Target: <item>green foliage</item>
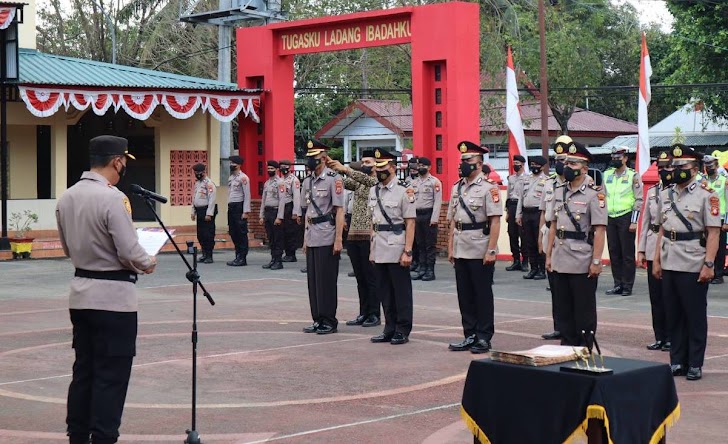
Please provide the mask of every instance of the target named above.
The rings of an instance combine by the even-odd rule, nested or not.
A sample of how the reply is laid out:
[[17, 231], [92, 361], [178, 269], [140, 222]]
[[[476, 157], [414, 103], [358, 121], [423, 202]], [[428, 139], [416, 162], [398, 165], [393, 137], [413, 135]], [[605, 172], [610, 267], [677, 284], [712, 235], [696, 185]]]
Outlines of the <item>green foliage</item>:
[[29, 210], [26, 210], [22, 212], [14, 212], [10, 214], [8, 221], [10, 229], [16, 232], [15, 238], [22, 238], [26, 237], [27, 233], [32, 230], [31, 225], [37, 223], [39, 219], [38, 215]]

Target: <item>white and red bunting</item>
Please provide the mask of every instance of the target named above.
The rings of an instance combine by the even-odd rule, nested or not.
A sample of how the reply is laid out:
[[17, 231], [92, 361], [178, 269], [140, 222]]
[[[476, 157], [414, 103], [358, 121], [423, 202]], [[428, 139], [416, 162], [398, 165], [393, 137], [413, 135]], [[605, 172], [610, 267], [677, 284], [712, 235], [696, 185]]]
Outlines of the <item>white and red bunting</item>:
[[260, 96], [252, 94], [225, 94], [202, 92], [187, 93], [179, 92], [90, 90], [75, 90], [40, 88], [25, 86], [19, 86], [20, 95], [29, 111], [37, 117], [47, 117], [53, 115], [64, 105], [66, 110], [72, 107], [81, 111], [91, 108], [96, 115], [103, 116], [111, 107], [116, 113], [121, 108], [131, 117], [138, 120], [147, 120], [158, 106], [162, 105], [170, 115], [178, 119], [188, 119], [199, 110], [210, 113], [213, 117], [222, 122], [230, 122], [242, 113], [244, 117], [248, 117], [256, 122], [260, 121], [258, 111], [260, 104]]
[[7, 29], [13, 21], [15, 17], [17, 9], [16, 7], [0, 7], [0, 30]]

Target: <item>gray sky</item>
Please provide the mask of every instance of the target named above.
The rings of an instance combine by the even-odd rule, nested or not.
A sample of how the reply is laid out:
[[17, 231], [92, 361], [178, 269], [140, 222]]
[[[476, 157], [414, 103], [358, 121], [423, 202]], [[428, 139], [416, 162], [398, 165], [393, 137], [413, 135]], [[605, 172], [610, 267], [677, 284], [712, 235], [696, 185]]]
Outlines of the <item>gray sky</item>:
[[637, 10], [639, 14], [641, 23], [645, 24], [654, 22], [661, 24], [663, 31], [670, 32], [673, 19], [667, 8], [666, 4], [664, 0], [612, 0], [613, 3], [620, 4], [627, 2], [632, 4]]

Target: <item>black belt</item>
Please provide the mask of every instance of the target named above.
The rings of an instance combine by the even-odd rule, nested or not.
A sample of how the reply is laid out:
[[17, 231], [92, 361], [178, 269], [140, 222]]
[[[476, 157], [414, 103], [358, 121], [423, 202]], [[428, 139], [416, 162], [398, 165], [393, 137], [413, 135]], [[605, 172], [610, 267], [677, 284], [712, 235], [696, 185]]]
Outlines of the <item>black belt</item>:
[[525, 213], [533, 213], [540, 212], [540, 211], [539, 207], [522, 207], [522, 212]]
[[671, 241], [682, 241], [699, 239], [703, 239], [705, 233], [701, 232], [683, 232], [669, 231], [665, 231], [663, 235]]
[[320, 216], [314, 217], [310, 217], [307, 219], [309, 224], [317, 224], [325, 222], [329, 222], [333, 219], [331, 219], [331, 214], [326, 214]]
[[650, 224], [649, 229], [655, 233], [658, 233], [660, 228], [660, 225], [658, 224]]
[[489, 230], [490, 226], [488, 222], [467, 223], [455, 222], [455, 228], [459, 231], [473, 230], [480, 229]]
[[416, 209], [416, 214], [418, 215], [422, 215], [426, 214], [431, 213], [433, 212], [433, 208], [426, 208], [424, 209]]
[[373, 225], [373, 229], [375, 232], [382, 231], [402, 232], [405, 228], [405, 224], [392, 224], [394, 225], [385, 224], [375, 225], [377, 224]]
[[516, 204], [518, 203], [518, 199], [514, 198], [509, 198], [507, 199], [506, 200], [506, 204]]
[[277, 206], [276, 206], [265, 206], [265, 210], [276, 210], [277, 212], [278, 208]]
[[75, 276], [78, 277], [103, 280], [122, 281], [136, 283], [138, 279], [137, 273], [129, 270], [101, 271], [92, 271], [77, 268], [75, 271]]
[[556, 237], [559, 239], [566, 239], [583, 240], [587, 239], [586, 233], [582, 232], [574, 231], [568, 231], [561, 229], [556, 229]]

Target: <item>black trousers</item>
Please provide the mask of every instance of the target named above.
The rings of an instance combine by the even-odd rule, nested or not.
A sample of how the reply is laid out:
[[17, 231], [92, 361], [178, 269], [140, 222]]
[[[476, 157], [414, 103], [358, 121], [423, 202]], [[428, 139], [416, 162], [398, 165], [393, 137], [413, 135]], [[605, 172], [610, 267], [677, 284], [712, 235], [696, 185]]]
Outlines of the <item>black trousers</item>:
[[[715, 265], [714, 269], [715, 275], [715, 279], [724, 276], [725, 272], [726, 245], [728, 232], [720, 230], [719, 241], [718, 248], [715, 259]], [[721, 223], [723, 224], [726, 222], [722, 221]]]
[[244, 258], [247, 257], [249, 248], [248, 235], [248, 221], [242, 219], [243, 209], [243, 202], [233, 202], [228, 204], [228, 219], [229, 233], [234, 244], [235, 245], [236, 255]]
[[654, 335], [656, 341], [671, 341], [667, 331], [667, 313], [662, 288], [662, 284], [661, 280], [656, 279], [652, 274], [653, 261], [647, 261], [647, 276], [649, 295], [651, 305], [652, 321]]
[[582, 335], [581, 331], [588, 333], [592, 331], [596, 333], [597, 327], [596, 292], [598, 278], [589, 278], [587, 274], [554, 273], [554, 278], [556, 293], [556, 306], [559, 313], [560, 331], [562, 335], [561, 344], [573, 346], [591, 346]]
[[[510, 249], [514, 261], [521, 261], [522, 228], [516, 223], [517, 200], [507, 200], [506, 202], [508, 230], [507, 228], [510, 244]], [[524, 263], [527, 259], [524, 254], [523, 259]]]
[[336, 316], [338, 298], [337, 287], [340, 255], [333, 255], [333, 245], [318, 247], [310, 247], [306, 248], [308, 289], [311, 312], [313, 321], [336, 328], [338, 324]]
[[552, 309], [553, 326], [555, 332], [561, 332], [561, 323], [559, 317], [560, 313], [557, 306], [558, 302], [556, 295], [556, 281], [554, 277], [557, 273], [552, 271], [553, 272], [547, 272], [547, 276], [551, 295]]
[[459, 306], [462, 320], [463, 329], [465, 337], [474, 335], [478, 338], [490, 342], [494, 334], [494, 303], [492, 287], [494, 265], [484, 265], [482, 259], [455, 259], [454, 265]]
[[438, 227], [437, 225], [432, 226], [430, 223], [433, 209], [428, 210], [417, 210], [415, 230], [415, 236], [419, 250], [419, 263], [429, 266], [434, 266], [436, 261], [437, 251], [436, 245], [437, 241]]
[[540, 224], [540, 211], [528, 210], [524, 208], [522, 215], [522, 224], [524, 247], [524, 255], [528, 260], [532, 268], [543, 265], [545, 262], [545, 257], [539, 253], [538, 246], [538, 239]]
[[205, 221], [208, 206], [202, 207], [195, 207], [196, 218], [197, 236], [199, 242], [204, 253], [211, 255], [214, 249], [215, 238], [215, 230], [216, 226], [215, 223], [217, 212], [217, 204], [211, 221]]
[[412, 286], [408, 268], [403, 267], [398, 263], [375, 263], [373, 266], [375, 270], [378, 292], [382, 300], [385, 319], [385, 326], [383, 332], [384, 336], [390, 336], [397, 332], [408, 336], [412, 330], [413, 316], [413, 305]]
[[377, 284], [373, 264], [369, 261], [370, 247], [370, 240], [348, 240], [347, 245], [347, 253], [351, 261], [357, 283], [357, 287], [360, 306], [359, 315], [366, 317], [371, 315], [380, 316], [380, 302], [377, 290]]
[[94, 442], [113, 443], [117, 441], [131, 370], [132, 362], [136, 352], [135, 345], [137, 333], [137, 312], [126, 313], [95, 310], [78, 310], [70, 309], [70, 316], [73, 327], [73, 347], [75, 351], [75, 361], [73, 365], [73, 376], [68, 391], [67, 414], [67, 430], [72, 439], [94, 437]]
[[625, 215], [614, 218], [608, 217], [607, 233], [608, 248], [615, 287], [620, 286], [627, 289], [632, 289], [634, 283], [636, 267], [635, 258], [635, 233], [629, 231], [629, 226], [631, 223], [631, 212]]
[[280, 225], [275, 225], [275, 221], [277, 217], [278, 209], [277, 207], [266, 207], [264, 210], [264, 223], [267, 237], [270, 244], [271, 252], [271, 257], [275, 260], [280, 260], [282, 256], [284, 247], [284, 233], [283, 220]]
[[295, 256], [296, 250], [299, 246], [298, 241], [299, 225], [293, 217], [293, 202], [285, 205], [283, 225], [283, 248], [286, 256]]
[[671, 340], [670, 359], [672, 364], [678, 364], [691, 367], [702, 367], [707, 343], [707, 295], [709, 283], [696, 282], [700, 274], [667, 270], [663, 270], [662, 283], [662, 293], [664, 298], [667, 315], [668, 334]]

